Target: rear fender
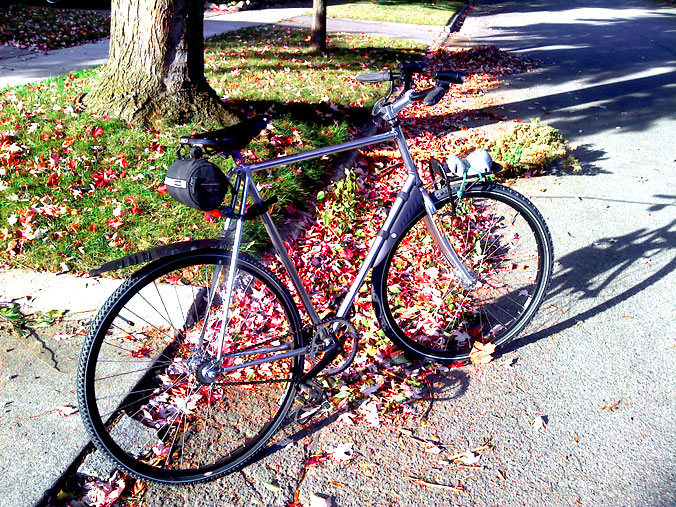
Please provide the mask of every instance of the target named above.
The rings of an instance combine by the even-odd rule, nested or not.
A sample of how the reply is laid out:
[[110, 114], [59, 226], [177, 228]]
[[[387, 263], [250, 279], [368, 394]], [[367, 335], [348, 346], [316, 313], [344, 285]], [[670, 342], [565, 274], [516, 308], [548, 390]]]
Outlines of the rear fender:
[[106, 272], [112, 271], [152, 261], [164, 257], [171, 256], [197, 250], [213, 248], [224, 248], [227, 244], [226, 238], [210, 238], [205, 239], [180, 242], [153, 248], [125, 256], [110, 262], [106, 263], [101, 266], [90, 271], [90, 275], [96, 276]]

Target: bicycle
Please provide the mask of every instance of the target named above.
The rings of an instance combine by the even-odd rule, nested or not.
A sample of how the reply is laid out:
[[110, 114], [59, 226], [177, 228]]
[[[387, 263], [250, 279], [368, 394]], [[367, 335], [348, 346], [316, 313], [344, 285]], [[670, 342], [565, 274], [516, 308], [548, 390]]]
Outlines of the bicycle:
[[[553, 249], [548, 227], [538, 210], [518, 192], [486, 180], [494, 165], [487, 152], [475, 151], [464, 160], [454, 157], [429, 163], [434, 187], [427, 191], [409, 152], [397, 115], [408, 105], [419, 100], [430, 106], [441, 100], [452, 84], [462, 83], [463, 74], [453, 71], [437, 72], [435, 87], [414, 91], [413, 74], [425, 71], [424, 63], [402, 63], [397, 70], [364, 74], [357, 79], [369, 83], [390, 82], [389, 93], [376, 104], [373, 114], [390, 127], [383, 132], [332, 146], [245, 165], [239, 152], [267, 126], [268, 118], [258, 116], [229, 128], [182, 138], [177, 161], [168, 170], [166, 182], [174, 199], [200, 210], [219, 208], [224, 218], [223, 237], [177, 243], [129, 255], [93, 270], [93, 274], [150, 262], [123, 282], [95, 316], [84, 343], [78, 370], [78, 398], [85, 425], [94, 443], [125, 472], [151, 482], [177, 484], [210, 481], [247, 465], [264, 447], [288, 415], [295, 400], [320, 403], [321, 391], [312, 379], [319, 374], [337, 374], [349, 366], [356, 354], [358, 336], [348, 317], [354, 298], [371, 270], [372, 298], [376, 316], [387, 337], [408, 355], [447, 364], [467, 359], [475, 342], [503, 345], [523, 330], [543, 301], [552, 273]], [[396, 142], [408, 174], [381, 228], [334, 317], [320, 319], [268, 211], [275, 199], [264, 200], [252, 178], [255, 172], [388, 141]], [[244, 221], [261, 218], [276, 254], [289, 277], [306, 316], [305, 323], [288, 287], [264, 265], [241, 252]], [[205, 152], [233, 157], [234, 166], [226, 175], [205, 158]]]

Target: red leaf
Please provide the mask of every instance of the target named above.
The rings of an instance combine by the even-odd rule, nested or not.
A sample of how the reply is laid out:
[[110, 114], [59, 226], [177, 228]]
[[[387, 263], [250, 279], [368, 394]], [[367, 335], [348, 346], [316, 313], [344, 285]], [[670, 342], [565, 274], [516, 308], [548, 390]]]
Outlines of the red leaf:
[[354, 253], [352, 249], [348, 248], [345, 248], [339, 252], [339, 256], [343, 259], [348, 260], [352, 259], [354, 257]]
[[161, 185], [156, 188], [156, 193], [161, 194], [163, 195], [168, 193], [167, 186], [165, 185]]
[[116, 230], [123, 226], [124, 224], [123, 222], [115, 218], [112, 218], [108, 220], [107, 225], [109, 227]]
[[92, 137], [98, 137], [103, 134], [104, 129], [102, 127], [98, 126], [94, 128], [92, 132]]
[[58, 407], [55, 409], [58, 415], [62, 417], [68, 417], [78, 412], [78, 409], [71, 405], [65, 405]]
[[47, 186], [52, 187], [58, 186], [59, 178], [59, 174], [57, 173], [52, 173], [49, 177], [47, 182]]

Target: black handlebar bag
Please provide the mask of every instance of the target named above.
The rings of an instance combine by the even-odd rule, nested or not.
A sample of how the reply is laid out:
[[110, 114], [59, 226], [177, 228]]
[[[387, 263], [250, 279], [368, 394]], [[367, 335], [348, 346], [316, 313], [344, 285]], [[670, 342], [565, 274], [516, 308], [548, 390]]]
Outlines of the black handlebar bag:
[[229, 183], [227, 178], [219, 167], [205, 159], [201, 158], [180, 158], [170, 165], [165, 178], [165, 182], [169, 195], [179, 202], [192, 208], [204, 211], [212, 211], [221, 205], [228, 189]]

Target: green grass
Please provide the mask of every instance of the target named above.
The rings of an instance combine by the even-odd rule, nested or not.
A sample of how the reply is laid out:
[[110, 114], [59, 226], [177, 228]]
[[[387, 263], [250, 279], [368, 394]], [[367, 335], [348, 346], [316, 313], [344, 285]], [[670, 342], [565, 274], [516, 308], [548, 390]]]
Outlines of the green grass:
[[[208, 221], [205, 214], [178, 204], [161, 191], [167, 166], [173, 161], [179, 135], [207, 129], [216, 125], [190, 125], [166, 128], [161, 131], [143, 131], [125, 122], [91, 114], [80, 105], [79, 98], [91, 88], [101, 70], [90, 69], [38, 83], [0, 90], [0, 259], [9, 265], [51, 270], [71, 269], [80, 272], [125, 254], [187, 237], [200, 238], [217, 235], [220, 223]], [[407, 42], [361, 36], [333, 36], [327, 57], [313, 57], [308, 48], [309, 32], [268, 27], [248, 29], [208, 42], [205, 54], [207, 78], [222, 96], [229, 96], [229, 106], [243, 116], [259, 113], [272, 113], [275, 130], [266, 138], [255, 139], [250, 148], [262, 159], [348, 140], [352, 127], [362, 121], [383, 89], [376, 86], [361, 85], [352, 78], [356, 73], [419, 56], [424, 48]], [[264, 191], [273, 193], [280, 198], [276, 213], [291, 205], [299, 209], [326, 176], [325, 160], [281, 169], [263, 177]], [[255, 239], [260, 231], [253, 229], [249, 233]]]
[[463, 6], [465, 2], [456, 0], [355, 0], [339, 5], [335, 5], [327, 7], [327, 15], [331, 17], [366, 20], [429, 25], [446, 25], [455, 12]]
[[21, 48], [40, 50], [48, 50], [62, 48], [104, 38], [108, 36], [110, 24], [110, 13], [106, 12], [38, 6], [10, 5], [2, 5], [0, 9], [0, 44], [6, 44]]

